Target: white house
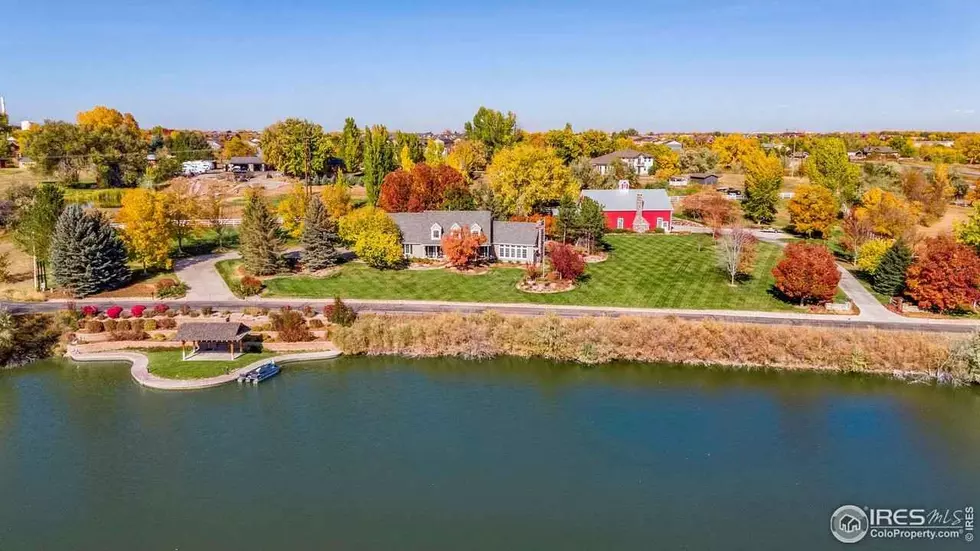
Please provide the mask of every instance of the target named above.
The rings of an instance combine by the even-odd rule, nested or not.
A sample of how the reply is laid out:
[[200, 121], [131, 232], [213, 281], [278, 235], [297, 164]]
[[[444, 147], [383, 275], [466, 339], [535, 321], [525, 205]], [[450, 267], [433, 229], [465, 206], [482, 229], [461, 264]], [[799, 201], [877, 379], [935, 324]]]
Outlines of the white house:
[[596, 168], [601, 175], [606, 175], [610, 165], [617, 159], [621, 160], [639, 175], [649, 175], [655, 164], [655, 160], [653, 156], [643, 152], [632, 150], [619, 150], [611, 153], [594, 158], [590, 160], [591, 165]]

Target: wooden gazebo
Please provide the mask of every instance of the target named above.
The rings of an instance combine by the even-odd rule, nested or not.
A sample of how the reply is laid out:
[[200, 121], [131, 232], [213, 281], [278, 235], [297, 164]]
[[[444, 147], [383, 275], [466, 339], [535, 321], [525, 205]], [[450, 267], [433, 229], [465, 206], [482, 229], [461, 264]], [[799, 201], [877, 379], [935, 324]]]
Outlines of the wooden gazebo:
[[[249, 332], [250, 328], [241, 323], [233, 322], [192, 322], [181, 324], [178, 328], [174, 340], [181, 341], [182, 359], [186, 360], [200, 353], [210, 352], [223, 354], [227, 352], [232, 360], [243, 352], [243, 339]], [[187, 343], [191, 344], [191, 349], [188, 354]]]

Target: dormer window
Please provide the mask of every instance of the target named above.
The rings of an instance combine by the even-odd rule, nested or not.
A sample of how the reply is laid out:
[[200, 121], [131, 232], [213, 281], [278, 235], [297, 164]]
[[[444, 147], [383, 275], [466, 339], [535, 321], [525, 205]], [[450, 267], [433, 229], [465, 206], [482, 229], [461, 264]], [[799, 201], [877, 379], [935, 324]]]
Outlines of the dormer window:
[[430, 229], [430, 235], [433, 240], [441, 239], [442, 235], [442, 227], [438, 224], [433, 224]]
[[456, 223], [454, 223], [451, 227], [450, 232], [452, 233], [456, 233], [460, 231], [461, 229], [460, 225]]
[[473, 223], [470, 228], [470, 232], [473, 234], [481, 234], [482, 232], [482, 228], [478, 225], [480, 224]]

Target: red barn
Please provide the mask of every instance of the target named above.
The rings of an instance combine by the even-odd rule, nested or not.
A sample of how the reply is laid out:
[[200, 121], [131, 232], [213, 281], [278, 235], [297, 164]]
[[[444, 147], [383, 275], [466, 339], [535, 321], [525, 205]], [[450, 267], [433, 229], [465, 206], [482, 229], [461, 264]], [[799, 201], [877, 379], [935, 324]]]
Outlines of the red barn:
[[594, 200], [603, 207], [607, 228], [612, 229], [629, 230], [640, 233], [660, 228], [669, 233], [672, 225], [672, 213], [673, 209], [666, 191], [662, 189], [628, 189], [628, 182], [622, 182], [619, 189], [611, 190], [583, 190], [581, 195]]

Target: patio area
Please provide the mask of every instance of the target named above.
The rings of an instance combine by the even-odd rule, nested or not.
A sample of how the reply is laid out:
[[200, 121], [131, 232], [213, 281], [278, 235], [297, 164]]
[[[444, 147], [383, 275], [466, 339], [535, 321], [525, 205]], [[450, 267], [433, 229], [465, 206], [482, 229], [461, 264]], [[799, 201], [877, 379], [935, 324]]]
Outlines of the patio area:
[[181, 343], [181, 359], [185, 361], [224, 361], [233, 360], [241, 356], [244, 352], [243, 339], [249, 332], [250, 328], [238, 322], [193, 322], [180, 325], [174, 338]]

